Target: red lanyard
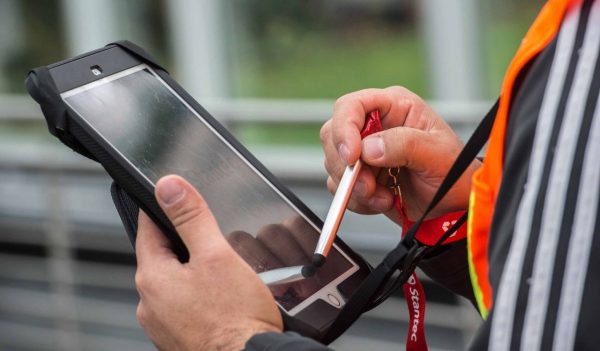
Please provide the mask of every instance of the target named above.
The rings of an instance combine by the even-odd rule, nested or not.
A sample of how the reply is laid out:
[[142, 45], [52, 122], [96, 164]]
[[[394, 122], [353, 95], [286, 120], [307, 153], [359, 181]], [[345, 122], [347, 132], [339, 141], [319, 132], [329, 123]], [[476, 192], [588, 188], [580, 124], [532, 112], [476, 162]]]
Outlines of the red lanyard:
[[406, 344], [406, 351], [424, 351], [428, 350], [425, 334], [424, 326], [426, 303], [426, 299], [423, 287], [415, 272], [413, 272], [407, 281], [403, 286], [403, 289], [409, 312], [409, 319], [408, 332]]
[[[403, 286], [404, 294], [409, 312], [409, 322], [406, 346], [406, 351], [424, 351], [428, 350], [425, 334], [424, 324], [426, 305], [426, 296], [422, 285], [415, 270]], [[416, 237], [419, 242], [428, 246], [433, 246], [443, 234], [453, 226], [460, 217], [464, 215], [465, 211], [459, 211], [450, 213], [422, 222]], [[414, 223], [408, 219], [399, 187], [395, 185], [395, 191], [394, 205], [399, 214], [402, 218], [403, 233], [406, 233]], [[445, 243], [462, 239], [466, 237], [466, 226], [461, 226], [458, 230], [447, 239]], [[390, 176], [395, 179], [393, 171], [390, 171]]]
[[[416, 273], [412, 272], [405, 284], [403, 284], [403, 290], [409, 312], [409, 322], [406, 346], [406, 351], [427, 351], [428, 349], [425, 335], [424, 324], [426, 305], [426, 299], [423, 287]], [[420, 243], [429, 246], [434, 246], [441, 237], [456, 223], [459, 218], [465, 214], [465, 210], [446, 214], [436, 218], [428, 220], [422, 222], [415, 237]], [[399, 169], [388, 169], [388, 174], [391, 181], [390, 187], [394, 193], [394, 205], [402, 219], [402, 225], [403, 233], [407, 233], [409, 229], [415, 223], [408, 219], [405, 209], [397, 177]], [[382, 127], [379, 119], [379, 115], [378, 111], [374, 111], [367, 115], [366, 123], [361, 133], [361, 137], [363, 138], [373, 133], [382, 131]], [[462, 239], [466, 237], [466, 230], [465, 226], [461, 226], [457, 231], [444, 241], [444, 244]]]

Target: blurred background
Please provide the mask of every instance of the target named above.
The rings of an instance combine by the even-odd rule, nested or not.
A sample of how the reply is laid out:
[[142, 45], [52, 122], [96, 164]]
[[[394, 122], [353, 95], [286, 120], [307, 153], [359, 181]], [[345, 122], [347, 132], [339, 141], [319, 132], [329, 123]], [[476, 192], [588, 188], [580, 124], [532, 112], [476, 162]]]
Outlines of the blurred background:
[[[133, 40], [158, 58], [188, 91], [243, 142], [252, 152], [322, 218], [332, 198], [326, 190], [318, 132], [321, 124], [329, 117], [336, 97], [361, 88], [402, 85], [421, 95], [466, 139], [499, 92], [503, 74], [524, 33], [543, 4], [543, 0], [77, 0], [0, 0], [0, 350], [148, 350], [153, 348], [134, 318], [138, 298], [133, 285], [135, 259], [109, 196], [109, 178], [98, 165], [73, 153], [48, 134], [40, 110], [26, 94], [22, 83], [30, 68], [55, 62], [120, 39]], [[426, 329], [431, 350], [463, 350], [480, 321], [473, 307], [425, 279], [428, 306]], [[367, 315], [333, 345], [339, 350], [398, 350], [404, 347], [408, 316], [401, 292]], [[383, 218], [347, 215], [342, 230], [342, 238], [374, 264], [399, 240], [399, 230]]]

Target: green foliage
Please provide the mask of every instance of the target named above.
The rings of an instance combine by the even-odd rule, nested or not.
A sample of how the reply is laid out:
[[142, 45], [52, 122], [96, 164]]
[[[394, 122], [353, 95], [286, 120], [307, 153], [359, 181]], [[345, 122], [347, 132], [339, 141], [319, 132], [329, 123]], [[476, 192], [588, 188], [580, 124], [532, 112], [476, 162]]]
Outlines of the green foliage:
[[235, 136], [245, 144], [266, 144], [289, 145], [319, 145], [319, 132], [321, 125], [317, 124], [306, 124], [296, 125], [292, 128], [287, 124], [270, 123], [268, 124], [243, 124], [234, 129]]
[[504, 75], [508, 66], [528, 28], [541, 8], [543, 2], [530, 0], [523, 2], [513, 0], [506, 2], [489, 4], [487, 11], [481, 15], [485, 18], [489, 18], [489, 21], [483, 21], [484, 25], [483, 45], [482, 46], [484, 66], [486, 71], [487, 91], [487, 97], [494, 98], [499, 94]]
[[415, 27], [415, 16], [410, 6], [394, 3], [348, 3], [317, 0], [291, 0], [287, 1], [269, 0], [236, 1], [241, 21], [238, 25], [237, 32], [243, 32], [245, 42], [233, 44], [246, 46], [246, 50], [238, 51], [233, 59], [234, 69], [234, 96], [244, 96], [278, 98], [334, 98], [351, 91], [369, 87], [384, 87], [392, 85], [404, 85], [423, 95], [427, 94], [423, 47]]
[[393, 85], [403, 85], [423, 96], [427, 96], [425, 69], [425, 61], [422, 44], [413, 32], [400, 32], [375, 31], [370, 33], [353, 33], [345, 37], [331, 38], [315, 35], [307, 35], [297, 40], [280, 52], [278, 60], [267, 59], [259, 64], [242, 71], [238, 79], [238, 88], [234, 93], [239, 96], [246, 96], [280, 98], [335, 98], [351, 91], [372, 87], [385, 87]]

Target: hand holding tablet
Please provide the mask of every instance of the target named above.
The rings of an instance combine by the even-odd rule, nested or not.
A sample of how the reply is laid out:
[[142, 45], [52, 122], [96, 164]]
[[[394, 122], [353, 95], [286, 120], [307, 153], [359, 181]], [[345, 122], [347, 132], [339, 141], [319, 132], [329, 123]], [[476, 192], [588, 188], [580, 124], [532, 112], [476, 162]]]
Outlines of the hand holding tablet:
[[[216, 219], [222, 232], [231, 234], [228, 241], [258, 274], [268, 267], [282, 268], [290, 264], [298, 265], [313, 254], [322, 224], [321, 220], [289, 190], [284, 186], [150, 57], [140, 48], [128, 42], [119, 42], [75, 58], [33, 70], [27, 80], [28, 91], [42, 107], [51, 132], [72, 149], [102, 164], [121, 189], [153, 220], [168, 240], [174, 253], [182, 263], [189, 260], [189, 249], [153, 195], [158, 180], [169, 174], [179, 174], [201, 193]], [[271, 291], [279, 306], [287, 328], [318, 339], [324, 336], [346, 301], [370, 271], [369, 265], [338, 238], [332, 242], [327, 262], [313, 278], [273, 287]], [[134, 212], [131, 206], [120, 207], [120, 212]]]

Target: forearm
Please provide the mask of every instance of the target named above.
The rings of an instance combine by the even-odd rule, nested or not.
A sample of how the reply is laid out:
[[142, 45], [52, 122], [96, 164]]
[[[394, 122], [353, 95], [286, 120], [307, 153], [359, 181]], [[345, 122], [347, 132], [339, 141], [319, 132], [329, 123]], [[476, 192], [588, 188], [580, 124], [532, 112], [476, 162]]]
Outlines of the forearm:
[[279, 350], [294, 351], [322, 351], [333, 350], [326, 346], [315, 341], [315, 340], [305, 337], [293, 332], [287, 332], [283, 333], [268, 333], [256, 334], [247, 341], [244, 351], [275, 351]]

